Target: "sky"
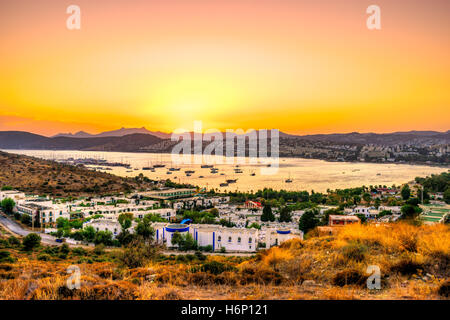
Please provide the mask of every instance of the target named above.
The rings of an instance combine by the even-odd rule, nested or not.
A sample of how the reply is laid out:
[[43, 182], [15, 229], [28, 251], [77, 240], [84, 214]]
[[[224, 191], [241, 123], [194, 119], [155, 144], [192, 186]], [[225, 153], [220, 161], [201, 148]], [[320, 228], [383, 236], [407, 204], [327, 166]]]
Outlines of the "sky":
[[[126, 127], [145, 127], [150, 130], [170, 132], [179, 129], [192, 130], [194, 120], [203, 121], [203, 129], [279, 129], [287, 133], [304, 134], [343, 132], [388, 132], [414, 130], [450, 130], [450, 1], [321, 0], [312, 1], [292, 0], [34, 0], [0, 1], [0, 130], [21, 130], [45, 135], [82, 130], [94, 133]], [[381, 7], [381, 30], [369, 30], [366, 25], [368, 6], [373, 4]], [[81, 30], [67, 30], [67, 6], [77, 4], [81, 10]]]

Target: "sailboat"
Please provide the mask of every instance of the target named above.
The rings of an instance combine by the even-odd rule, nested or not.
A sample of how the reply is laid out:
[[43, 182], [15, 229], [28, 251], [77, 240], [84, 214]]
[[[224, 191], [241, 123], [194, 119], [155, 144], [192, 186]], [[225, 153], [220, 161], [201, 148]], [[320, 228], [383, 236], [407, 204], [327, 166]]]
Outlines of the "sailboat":
[[293, 181], [290, 176], [290, 172], [289, 174], [289, 178], [284, 181], [287, 183], [292, 183]]

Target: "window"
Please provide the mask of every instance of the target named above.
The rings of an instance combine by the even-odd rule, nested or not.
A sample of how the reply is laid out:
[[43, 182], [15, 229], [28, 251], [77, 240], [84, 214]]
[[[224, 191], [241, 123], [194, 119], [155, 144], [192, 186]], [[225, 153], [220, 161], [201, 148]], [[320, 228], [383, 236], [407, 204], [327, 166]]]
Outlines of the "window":
[[250, 243], [252, 243], [252, 238], [250, 237], [248, 241]]
[[228, 242], [232, 242], [232, 237], [229, 237], [228, 240]]
[[221, 236], [218, 236], [218, 241], [221, 241]]
[[241, 237], [238, 237], [238, 243], [241, 243]]

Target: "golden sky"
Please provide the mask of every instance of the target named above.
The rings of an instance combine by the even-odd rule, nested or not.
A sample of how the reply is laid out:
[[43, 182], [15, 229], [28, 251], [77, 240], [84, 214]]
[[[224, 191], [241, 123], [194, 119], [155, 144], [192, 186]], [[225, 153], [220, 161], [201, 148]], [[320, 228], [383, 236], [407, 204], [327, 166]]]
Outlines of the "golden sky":
[[[450, 130], [450, 0], [390, 0], [321, 0], [313, 1], [291, 0], [58, 0], [0, 1], [0, 130], [22, 130], [46, 135], [83, 130], [93, 133], [125, 127], [145, 127], [150, 130], [172, 131], [178, 128], [192, 130], [193, 120], [202, 120], [204, 128], [229, 129], [276, 128], [286, 132], [303, 134], [341, 132], [386, 132], [412, 130]], [[366, 7], [374, 3], [381, 7], [381, 30], [368, 30], [366, 26]], [[67, 30], [66, 25], [66, 9], [71, 3], [81, 7], [81, 30]]]

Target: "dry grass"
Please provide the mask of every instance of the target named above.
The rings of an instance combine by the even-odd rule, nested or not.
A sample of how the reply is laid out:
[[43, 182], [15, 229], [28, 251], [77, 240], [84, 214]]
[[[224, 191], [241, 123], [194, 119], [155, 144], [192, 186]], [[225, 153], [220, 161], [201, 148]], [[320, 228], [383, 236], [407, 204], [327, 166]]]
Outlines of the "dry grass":
[[[66, 271], [67, 267], [78, 262], [70, 260], [37, 261], [38, 252], [28, 255], [14, 249], [8, 249], [16, 260], [14, 263], [0, 263], [0, 299], [153, 299], [157, 300], [188, 299], [448, 299], [449, 285], [449, 227], [444, 225], [426, 226], [413, 226], [405, 224], [377, 225], [350, 225], [343, 228], [337, 235], [311, 238], [305, 241], [294, 240], [285, 242], [281, 246], [262, 251], [252, 258], [208, 256], [204, 259], [191, 258], [181, 262], [175, 258], [168, 257], [154, 261], [143, 267], [132, 269], [125, 268], [113, 261], [78, 264], [81, 270], [81, 290], [68, 290], [65, 284], [69, 275]], [[381, 268], [382, 290], [368, 290], [365, 284], [367, 278], [366, 269], [368, 265], [377, 265]]]

